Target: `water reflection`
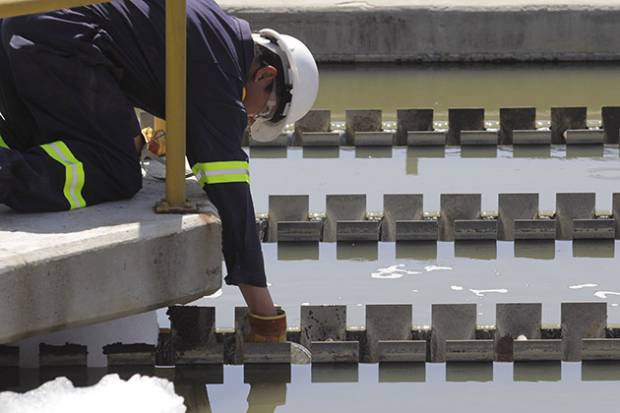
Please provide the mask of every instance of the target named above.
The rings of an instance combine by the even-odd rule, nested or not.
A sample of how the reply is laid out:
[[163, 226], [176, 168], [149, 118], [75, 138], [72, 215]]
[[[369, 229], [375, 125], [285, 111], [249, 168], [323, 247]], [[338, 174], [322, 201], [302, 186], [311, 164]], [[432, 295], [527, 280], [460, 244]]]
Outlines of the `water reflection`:
[[492, 146], [488, 146], [463, 146], [461, 149], [461, 158], [496, 158], [498, 151], [498, 147], [494, 145]]
[[513, 157], [516, 158], [550, 158], [551, 154], [551, 145], [514, 145], [513, 148]]
[[303, 158], [312, 159], [335, 159], [339, 157], [340, 151], [339, 147], [303, 147]]
[[604, 145], [566, 145], [566, 158], [572, 159], [575, 158], [598, 158], [603, 157], [604, 153]]
[[267, 159], [274, 158], [287, 158], [287, 147], [250, 147], [249, 152], [251, 158], [269, 158]]
[[540, 361], [542, 362], [515, 362], [513, 366], [513, 380], [516, 381], [532, 382], [545, 381], [561, 381], [561, 368], [562, 366], [560, 361], [550, 361], [546, 362]]
[[608, 258], [614, 258], [615, 254], [615, 240], [573, 240], [572, 244], [574, 257]]
[[277, 259], [281, 261], [311, 260], [319, 260], [319, 242], [277, 242]]
[[311, 379], [312, 383], [355, 383], [359, 381], [359, 365], [356, 363], [333, 363], [335, 364], [327, 363], [322, 363], [318, 364], [316, 363], [311, 365]]
[[437, 260], [437, 242], [433, 241], [404, 241], [402, 242], [396, 242], [395, 259], [412, 259], [424, 261], [425, 260]]
[[417, 382], [421, 383], [426, 381], [426, 367], [425, 363], [379, 363], [379, 383]]
[[482, 240], [480, 241], [455, 241], [454, 244], [455, 257], [462, 257], [483, 260], [493, 260], [497, 259], [497, 242], [490, 240], [491, 241]]
[[419, 160], [422, 158], [445, 158], [446, 154], [445, 146], [422, 146], [418, 147], [408, 147], [406, 155], [406, 175], [418, 175], [419, 169]]
[[514, 256], [520, 258], [527, 258], [547, 260], [553, 260], [555, 257], [555, 240], [516, 240], [514, 243]]
[[489, 382], [493, 381], [493, 368], [494, 366], [492, 362], [484, 363], [454, 362], [448, 362], [446, 365], [446, 381], [451, 382], [467, 382], [471, 381], [476, 382]]
[[369, 261], [376, 261], [378, 258], [378, 242], [358, 242], [354, 243], [346, 242], [337, 242], [337, 260], [346, 260]]
[[355, 147], [355, 157], [359, 159], [388, 158], [392, 158], [393, 149], [390, 145], [389, 147]]
[[620, 381], [620, 361], [587, 361], [582, 363], [581, 376], [582, 381]]

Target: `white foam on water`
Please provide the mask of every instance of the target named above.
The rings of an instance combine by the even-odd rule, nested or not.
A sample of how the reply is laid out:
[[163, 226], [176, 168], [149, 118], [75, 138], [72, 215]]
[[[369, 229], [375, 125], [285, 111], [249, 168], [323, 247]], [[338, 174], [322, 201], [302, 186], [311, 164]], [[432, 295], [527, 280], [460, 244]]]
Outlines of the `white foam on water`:
[[204, 297], [206, 298], [210, 298], [212, 299], [217, 298], [223, 295], [223, 291], [224, 290], [220, 289], [219, 290], [212, 294]]
[[615, 295], [620, 296], [620, 292], [606, 291], [598, 291], [593, 294], [598, 298], [605, 299], [610, 295]]
[[484, 297], [485, 294], [490, 293], [495, 293], [504, 294], [508, 293], [508, 289], [493, 289], [481, 290], [469, 289], [469, 291], [480, 297]]
[[615, 303], [610, 305], [613, 307], [617, 307], [620, 305], [616, 303]]
[[99, 383], [90, 387], [75, 388], [70, 380], [65, 377], [60, 377], [24, 394], [9, 392], [0, 392], [0, 410], [4, 413], [80, 413], [84, 412], [95, 413], [131, 413], [138, 412], [161, 413], [185, 413], [184, 398], [175, 394], [173, 383], [165, 379], [138, 375], [134, 375], [127, 381], [121, 380], [116, 373], [104, 376]]
[[412, 271], [404, 269], [404, 264], [397, 264], [384, 268], [380, 268], [376, 271], [371, 274], [371, 278], [380, 279], [396, 279], [401, 278], [406, 275], [418, 275], [421, 273], [418, 271]]
[[573, 285], [572, 285], [567, 288], [572, 289], [576, 289], [591, 288], [598, 287], [598, 284], [588, 283], [585, 284]]
[[447, 266], [428, 265], [424, 267], [424, 270], [428, 272], [437, 271], [448, 271], [453, 270], [453, 268], [448, 266]]
[[413, 290], [412, 291], [412, 292], [417, 293], [420, 291], [416, 289], [415, 289]]
[[457, 291], [461, 291], [465, 288], [464, 287], [455, 285], [451, 285], [453, 286], [450, 286], [451, 290]]

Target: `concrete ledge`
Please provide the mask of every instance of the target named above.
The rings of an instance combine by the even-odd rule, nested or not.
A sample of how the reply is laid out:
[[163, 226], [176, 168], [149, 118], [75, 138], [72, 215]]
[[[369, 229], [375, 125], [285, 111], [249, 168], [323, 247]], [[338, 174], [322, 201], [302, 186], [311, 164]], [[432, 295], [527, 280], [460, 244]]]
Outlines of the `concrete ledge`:
[[562, 340], [558, 339], [530, 339], [528, 340], [515, 340], [513, 343], [513, 361], [560, 361], [562, 358]]
[[493, 361], [494, 357], [494, 340], [446, 340], [445, 360], [448, 362], [458, 361], [463, 362], [484, 362]]
[[205, 213], [184, 215], [156, 215], [152, 209], [164, 192], [164, 184], [158, 181], [145, 180], [143, 190], [132, 200], [104, 204], [70, 212], [38, 214], [17, 214], [0, 205], [0, 343], [12, 342], [29, 336], [72, 326], [99, 322], [142, 312], [176, 303], [185, 303], [218, 290], [221, 286], [221, 225], [215, 209], [194, 181], [188, 187], [189, 195], [202, 202], [201, 208]]

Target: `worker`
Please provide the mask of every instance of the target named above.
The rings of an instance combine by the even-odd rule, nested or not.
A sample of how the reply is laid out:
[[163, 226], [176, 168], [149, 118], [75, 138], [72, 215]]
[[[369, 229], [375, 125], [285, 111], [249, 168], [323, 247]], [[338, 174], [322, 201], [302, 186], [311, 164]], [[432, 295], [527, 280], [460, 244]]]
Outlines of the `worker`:
[[[140, 108], [165, 119], [165, 0], [117, 0], [108, 3], [0, 20], [0, 202], [18, 211], [36, 212], [72, 210], [104, 202], [130, 198], [141, 189], [142, 175], [135, 138], [141, 135], [134, 107]], [[313, 105], [318, 89], [318, 71], [313, 56], [304, 44], [295, 38], [267, 29], [252, 33], [246, 21], [228, 15], [212, 0], [187, 0], [187, 80], [187, 158], [198, 181], [217, 208], [222, 222], [223, 253], [227, 269], [226, 284], [239, 286], [249, 308], [250, 340], [279, 342], [286, 340], [286, 313], [275, 308], [268, 289], [249, 184], [248, 158], [241, 146], [242, 137], [249, 124], [254, 140], [271, 141], [289, 124], [301, 118]]]

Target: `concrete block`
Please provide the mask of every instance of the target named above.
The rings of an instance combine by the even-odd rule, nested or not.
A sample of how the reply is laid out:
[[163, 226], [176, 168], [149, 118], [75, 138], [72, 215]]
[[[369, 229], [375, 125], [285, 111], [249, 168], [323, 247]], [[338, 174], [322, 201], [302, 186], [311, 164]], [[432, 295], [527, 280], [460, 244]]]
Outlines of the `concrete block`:
[[323, 222], [321, 221], [282, 221], [277, 223], [277, 238], [279, 242], [319, 242], [321, 238]]
[[556, 196], [556, 239], [561, 240], [568, 240], [573, 239], [573, 220], [578, 219], [592, 219], [595, 215], [595, 193], [558, 193]]
[[502, 145], [513, 145], [513, 130], [534, 130], [536, 127], [536, 108], [532, 107], [525, 107], [523, 108], [500, 108], [500, 120], [499, 143]]
[[336, 224], [336, 239], [338, 242], [345, 241], [364, 241], [375, 242], [379, 240], [380, 221], [359, 220], [361, 221], [338, 220]]
[[494, 344], [493, 340], [446, 340], [445, 347], [445, 357], [447, 362], [492, 362], [494, 358]]
[[382, 111], [377, 109], [358, 109], [354, 110], [346, 110], [345, 113], [346, 140], [348, 145], [353, 145], [353, 139], [356, 132], [377, 132], [382, 130]]
[[427, 353], [427, 342], [424, 340], [381, 340], [377, 342], [378, 362], [396, 362], [400, 363], [419, 362], [425, 362]]
[[305, 305], [300, 307], [300, 323], [301, 335], [300, 341], [302, 345], [312, 351], [312, 342], [323, 341], [329, 340], [341, 342], [346, 340], [346, 319], [347, 313], [345, 305]]
[[314, 341], [312, 344], [312, 363], [355, 363], [359, 362], [359, 341]]
[[563, 136], [565, 131], [571, 129], [587, 129], [587, 107], [556, 107], [551, 109], [551, 121], [552, 143], [557, 144], [565, 143]]
[[383, 198], [383, 220], [381, 226], [381, 241], [396, 241], [396, 222], [406, 220], [420, 220], [423, 216], [423, 194], [385, 194]]
[[183, 306], [173, 306], [168, 309], [167, 313], [169, 317], [171, 325], [172, 339], [175, 356], [175, 364], [179, 365], [202, 364], [216, 364], [223, 363], [223, 345], [217, 342], [215, 334], [215, 320], [216, 318], [215, 307]]
[[394, 142], [394, 134], [391, 132], [378, 131], [376, 132], [361, 132], [357, 131], [354, 133], [353, 142], [354, 146], [362, 146], [379, 147], [392, 146]]
[[156, 348], [154, 345], [138, 343], [134, 344], [128, 344], [116, 343], [114, 344], [103, 346], [103, 352], [107, 357], [108, 366], [155, 366], [155, 358]]
[[295, 134], [301, 137], [301, 134], [308, 132], [329, 132], [331, 123], [331, 111], [323, 109], [310, 110], [310, 111], [295, 123]]
[[449, 241], [454, 240], [454, 220], [474, 220], [480, 218], [481, 210], [481, 194], [441, 194], [440, 201], [440, 217], [439, 226], [440, 240], [445, 241]]
[[606, 334], [607, 320], [607, 303], [562, 303], [561, 307], [562, 351], [562, 361], [581, 361], [582, 343], [582, 338], [605, 338]]
[[301, 142], [302, 146], [307, 147], [336, 147], [340, 146], [341, 140], [340, 134], [337, 132], [303, 132], [301, 135]]
[[281, 221], [307, 221], [309, 214], [309, 195], [269, 195], [268, 228], [267, 241], [272, 242], [278, 241], [278, 223]]
[[439, 236], [439, 224], [437, 220], [402, 220], [396, 221], [396, 232], [395, 241], [437, 241]]
[[407, 142], [406, 142], [408, 146], [446, 146], [447, 135], [445, 131], [409, 131], [407, 135]]
[[539, 210], [539, 195], [534, 193], [528, 194], [498, 194], [498, 240], [514, 240], [514, 221], [517, 219], [524, 219], [533, 220], [538, 216]]
[[497, 240], [497, 220], [493, 219], [484, 220], [479, 219], [475, 220], [454, 220], [454, 239], [462, 241], [465, 240]]
[[615, 239], [616, 233], [616, 223], [614, 219], [604, 219], [600, 218], [598, 219], [577, 219], [573, 220], [573, 239]]
[[614, 192], [612, 201], [613, 207], [612, 205], [613, 211], [613, 216], [615, 220], [616, 224], [616, 239], [620, 239], [620, 193], [615, 193]]
[[433, 119], [434, 113], [433, 109], [397, 109], [397, 134], [396, 145], [408, 145], [408, 132], [415, 131], [433, 131]]
[[556, 228], [557, 224], [555, 219], [516, 219], [514, 222], [513, 236], [514, 240], [555, 240], [556, 236]]
[[513, 145], [550, 145], [552, 139], [551, 137], [552, 135], [550, 130], [513, 130]]
[[582, 341], [582, 361], [605, 360], [620, 360], [620, 339], [616, 338], [584, 338]]
[[476, 329], [476, 304], [432, 304], [431, 359], [432, 362], [446, 362], [446, 340], [474, 340]]
[[602, 127], [605, 131], [606, 137], [605, 142], [611, 144], [616, 144], [619, 142], [620, 122], [620, 107], [614, 107], [609, 106], [605, 107], [602, 107], [601, 116], [602, 114]]
[[460, 137], [461, 145], [466, 146], [490, 146], [498, 144], [498, 132], [489, 130], [490, 131], [477, 131], [461, 130]]
[[562, 358], [562, 340], [558, 339], [530, 339], [526, 340], [517, 340], [513, 341], [513, 359], [515, 362], [524, 361], [560, 361]]
[[283, 148], [288, 147], [291, 141], [291, 136], [286, 133], [280, 133], [275, 139], [268, 141], [258, 141], [253, 139], [251, 135], [249, 137], [249, 147], [266, 147]]
[[349, 220], [358, 221], [365, 220], [366, 216], [366, 195], [326, 195], [326, 218], [323, 230], [323, 242], [335, 242], [337, 237], [336, 225], [337, 221]]
[[75, 344], [67, 343], [63, 345], [51, 345], [43, 343], [39, 343], [39, 363], [40, 367], [55, 366], [87, 366], [87, 346]]
[[605, 141], [605, 131], [601, 129], [585, 129], [577, 130], [571, 129], [565, 131], [563, 136], [567, 145], [603, 145]]
[[484, 109], [480, 108], [467, 108], [463, 109], [449, 109], [449, 128], [447, 136], [447, 145], [457, 145], [461, 144], [460, 136], [462, 130], [475, 131], [481, 131], [485, 129], [484, 120]]
[[247, 342], [244, 344], [243, 361], [244, 364], [270, 364], [291, 363], [291, 342], [279, 343], [251, 343]]
[[496, 328], [495, 337], [496, 361], [513, 361], [513, 341], [521, 336], [530, 339], [539, 339], [541, 336], [541, 326], [542, 304], [502, 304], [498, 303], [496, 306]]
[[14, 346], [0, 345], [0, 368], [15, 367], [19, 367], [19, 346]]
[[369, 362], [379, 362], [379, 341], [394, 340], [411, 340], [412, 334], [412, 306], [408, 304], [401, 305], [366, 305], [366, 334], [368, 349]]

